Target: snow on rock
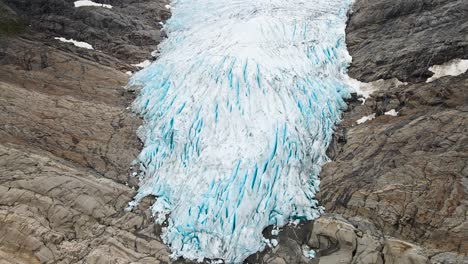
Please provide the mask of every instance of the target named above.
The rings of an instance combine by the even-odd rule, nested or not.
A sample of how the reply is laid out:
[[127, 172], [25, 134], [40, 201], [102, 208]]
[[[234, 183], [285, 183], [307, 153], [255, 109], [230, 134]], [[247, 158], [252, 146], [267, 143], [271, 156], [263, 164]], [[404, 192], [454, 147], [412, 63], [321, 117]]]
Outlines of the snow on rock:
[[143, 68], [144, 68], [150, 65], [151, 63], [151, 61], [150, 60], [146, 60], [142, 62], [137, 64], [132, 64], [132, 66]]
[[102, 7], [107, 8], [112, 8], [112, 6], [108, 4], [104, 4], [96, 3], [92, 1], [86, 0], [82, 0], [78, 1], [75, 1], [74, 3], [75, 7], [92, 6]]
[[85, 42], [82, 42], [71, 39], [67, 39], [62, 37], [55, 37], [54, 39], [58, 40], [62, 42], [71, 43], [76, 46], [78, 47], [92, 50], [93, 49], [92, 45], [89, 44]]
[[112, 6], [108, 4], [104, 4], [96, 3], [92, 1], [86, 0], [82, 0], [78, 1], [75, 1], [74, 3], [75, 7], [92, 6], [102, 7], [107, 8], [112, 8]]
[[384, 80], [385, 79], [379, 79], [379, 80], [367, 83], [361, 82], [358, 80], [345, 76], [344, 78], [346, 79], [346, 83], [353, 88], [356, 93], [363, 98], [359, 98], [363, 105], [365, 104], [366, 100], [370, 97], [372, 93], [383, 88], [387, 85], [391, 84], [396, 86], [407, 85], [407, 84], [408, 83], [399, 81], [397, 78], [388, 79]]
[[268, 243], [261, 232], [269, 225], [279, 226], [317, 217], [323, 212], [315, 198], [319, 185], [318, 175], [323, 164], [327, 162], [326, 150], [332, 138], [333, 129], [346, 105], [344, 98], [349, 98], [352, 90], [343, 79], [350, 61], [345, 42], [345, 25], [350, 0], [198, 0], [174, 0], [172, 16], [165, 26], [168, 36], [160, 46], [161, 53], [158, 60], [134, 75], [130, 84], [141, 86], [141, 91], [133, 106], [145, 120], [138, 133], [145, 145], [138, 158], [141, 165], [140, 187], [131, 207], [148, 195], [159, 197], [151, 207], [157, 223], [167, 223], [160, 237], [169, 245], [174, 257], [182, 257], [193, 260], [223, 259], [228, 263], [241, 263], [248, 256], [263, 249]]
[[165, 5], [166, 10], [167, 9], [171, 9], [171, 5]]
[[384, 115], [395, 116], [399, 115], [398, 114], [398, 112], [394, 109], [392, 109], [384, 113]]
[[455, 59], [441, 65], [434, 65], [428, 69], [435, 74], [434, 75], [426, 80], [427, 84], [428, 83], [445, 76], [456, 76], [465, 73], [468, 69], [468, 59]]
[[357, 124], [361, 124], [374, 119], [376, 116], [376, 115], [374, 112], [373, 114], [366, 116], [365, 116], [361, 118], [356, 121]]

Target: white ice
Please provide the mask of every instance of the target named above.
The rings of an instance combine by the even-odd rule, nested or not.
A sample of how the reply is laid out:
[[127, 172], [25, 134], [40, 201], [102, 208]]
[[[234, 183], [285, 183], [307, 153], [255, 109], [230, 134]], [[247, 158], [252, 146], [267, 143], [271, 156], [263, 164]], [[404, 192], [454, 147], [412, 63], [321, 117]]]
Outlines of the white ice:
[[92, 50], [93, 49], [92, 45], [89, 44], [85, 42], [82, 42], [71, 39], [67, 39], [62, 37], [55, 37], [54, 39], [58, 40], [62, 42], [71, 43], [76, 46], [81, 48], [90, 49]]
[[350, 0], [198, 0], [178, 0], [173, 2], [171, 19], [164, 25], [169, 37], [162, 44], [159, 59], [133, 76], [131, 84], [144, 86], [134, 104], [134, 109], [143, 115], [144, 124], [138, 132], [145, 145], [138, 158], [141, 165], [140, 187], [132, 207], [145, 196], [154, 195], [157, 199], [152, 208], [158, 223], [167, 222], [167, 227], [163, 229], [162, 238], [172, 251], [174, 257], [182, 257], [194, 260], [223, 259], [228, 263], [240, 263], [251, 254], [263, 249], [266, 243], [261, 231], [269, 225], [281, 226], [304, 219], [315, 219], [323, 211], [314, 198], [319, 186], [318, 175], [323, 164], [328, 161], [326, 150], [330, 142], [335, 124], [339, 122], [342, 109], [346, 107], [344, 100], [352, 90], [345, 82], [346, 72], [350, 59], [345, 46], [345, 23]]
[[398, 112], [394, 109], [392, 109], [384, 113], [384, 115], [395, 116], [399, 115], [398, 114]]
[[455, 59], [441, 65], [434, 65], [428, 69], [435, 74], [432, 77], [428, 78], [426, 82], [428, 83], [445, 76], [457, 76], [464, 73], [468, 70], [468, 59]]
[[143, 68], [148, 67], [151, 63], [151, 61], [147, 60], [146, 60], [142, 62], [137, 64], [132, 64], [132, 66], [139, 67], [139, 68]]
[[376, 114], [374, 113], [367, 116], [364, 116], [356, 121], [357, 124], [362, 124], [368, 121], [373, 120], [376, 116]]
[[81, 0], [79, 1], [75, 1], [74, 4], [75, 7], [90, 6], [94, 6], [108, 8], [112, 8], [112, 6], [108, 4], [104, 4], [96, 3], [92, 1], [88, 0]]

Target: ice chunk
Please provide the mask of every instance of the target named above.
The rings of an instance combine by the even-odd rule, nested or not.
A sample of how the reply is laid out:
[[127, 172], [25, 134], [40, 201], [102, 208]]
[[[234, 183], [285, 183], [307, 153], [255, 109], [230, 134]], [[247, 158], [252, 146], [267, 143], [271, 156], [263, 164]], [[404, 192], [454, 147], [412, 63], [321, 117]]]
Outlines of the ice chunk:
[[278, 228], [274, 228], [273, 230], [272, 228], [271, 235], [275, 236], [279, 235], [280, 229]]
[[272, 246], [272, 247], [276, 247], [279, 243], [278, 240], [274, 239], [271, 239], [270, 242]]
[[456, 76], [465, 73], [468, 69], [468, 59], [455, 59], [441, 65], [435, 65], [429, 68], [429, 70], [435, 74], [432, 77], [428, 78], [426, 82], [428, 83], [445, 76]]
[[82, 0], [78, 1], [75, 1], [74, 3], [75, 7], [90, 6], [94, 6], [108, 8], [112, 8], [112, 6], [108, 4], [104, 4], [96, 3], [92, 1], [88, 0]]
[[251, 254], [263, 249], [267, 243], [262, 234], [263, 229], [270, 225], [280, 226], [318, 217], [322, 210], [314, 198], [319, 186], [318, 175], [323, 164], [328, 161], [326, 151], [332, 137], [333, 129], [346, 105], [344, 98], [349, 97], [352, 90], [344, 78], [350, 59], [345, 42], [345, 24], [350, 0], [235, 0], [179, 0], [174, 2], [172, 17], [165, 26], [169, 37], [161, 44], [161, 52], [158, 60], [134, 75], [130, 84], [143, 86], [133, 108], [143, 116], [144, 124], [138, 131], [145, 145], [139, 156], [141, 166], [140, 187], [132, 205], [150, 194], [157, 197], [152, 209], [158, 223], [167, 222], [162, 234], [163, 241], [169, 245], [174, 257], [183, 257], [194, 260], [211, 259], [223, 259], [228, 263], [240, 263]]
[[92, 45], [89, 44], [85, 42], [82, 42], [71, 39], [67, 39], [62, 37], [55, 37], [54, 39], [58, 40], [62, 42], [71, 43], [76, 46], [81, 48], [90, 49], [92, 50], [93, 49]]
[[302, 245], [302, 249], [303, 255], [307, 258], [311, 259], [315, 258], [315, 251], [311, 249], [306, 245], [304, 245], [306, 244]]

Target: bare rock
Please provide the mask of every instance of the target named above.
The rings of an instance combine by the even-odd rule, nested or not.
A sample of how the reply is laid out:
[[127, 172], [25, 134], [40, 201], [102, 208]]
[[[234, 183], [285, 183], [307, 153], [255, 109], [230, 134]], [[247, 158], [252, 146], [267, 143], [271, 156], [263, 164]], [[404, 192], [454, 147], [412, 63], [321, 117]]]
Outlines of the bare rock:
[[[145, 45], [157, 39], [147, 39], [152, 33], [144, 30], [149, 26], [138, 26], [144, 19], [145, 15], [133, 16], [117, 7], [111, 11], [96, 10], [92, 8], [75, 9], [70, 1], [23, 1], [9, 0], [0, 3], [0, 7], [7, 5], [14, 11], [7, 13], [19, 21], [36, 23], [25, 31], [9, 35], [0, 35], [1, 48], [0, 65], [0, 193], [0, 263], [170, 263], [169, 251], [160, 239], [149, 209], [152, 200], [147, 198], [136, 208], [131, 211], [125, 210], [135, 194], [136, 179], [131, 176], [130, 165], [138, 153], [141, 145], [136, 135], [140, 120], [127, 108], [135, 95], [124, 88], [128, 81], [128, 75], [123, 73], [130, 68], [129, 63], [112, 52], [112, 48], [98, 43], [108, 41], [105, 37], [96, 39], [96, 43], [104, 52], [80, 49], [51, 39], [54, 35], [63, 34], [67, 37], [90, 42], [91, 36], [109, 28], [114, 31], [134, 36], [144, 35], [133, 45]], [[74, 20], [86, 17], [83, 22], [89, 26], [86, 32], [79, 36]], [[135, 32], [127, 24], [133, 25], [140, 30]], [[147, 47], [149, 57], [150, 46], [141, 46], [143, 51]], [[133, 58], [138, 60], [140, 55], [136, 54]], [[136, 5], [128, 0], [127, 5]]]
[[427, 70], [430, 66], [443, 63], [456, 58], [468, 59], [468, 41], [466, 37], [468, 30], [467, 16], [468, 12], [468, 3], [463, 0], [444, 0], [438, 1], [416, 0], [396, 0], [392, 1], [380, 0], [357, 0], [353, 5], [352, 12], [348, 23], [346, 40], [348, 48], [353, 58], [353, 62], [350, 68], [350, 74], [362, 81], [368, 82], [380, 79], [390, 79], [395, 77], [403, 81], [422, 81], [433, 75]]
[[[466, 213], [468, 206], [467, 191], [468, 138], [465, 133], [468, 123], [467, 100], [468, 88], [467, 73], [454, 77], [444, 77], [430, 83], [424, 82], [431, 75], [427, 70], [431, 65], [443, 63], [455, 58], [466, 58], [468, 43], [465, 38], [468, 22], [466, 1], [441, 1], [433, 2], [414, 0], [409, 1], [357, 0], [354, 4], [347, 29], [347, 42], [353, 62], [349, 72], [352, 77], [364, 82], [370, 82], [375, 91], [367, 100], [351, 100], [328, 153], [334, 161], [325, 165], [321, 174], [321, 191], [319, 199], [329, 213], [353, 225], [356, 231], [357, 243], [352, 263], [464, 263], [468, 246], [466, 239], [468, 235]], [[339, 250], [326, 257], [349, 256], [349, 248], [336, 246]], [[376, 118], [358, 125], [355, 121], [374, 113]], [[327, 236], [339, 246], [339, 240], [332, 230]], [[319, 224], [317, 232], [327, 234]], [[392, 109], [396, 116], [386, 114]]]
[[321, 217], [314, 222], [314, 226], [311, 237], [308, 244], [311, 248], [320, 250], [317, 252], [320, 256], [319, 264], [344, 263], [351, 263], [354, 252], [357, 246], [357, 241], [356, 230], [354, 226], [344, 220], [338, 220], [333, 218]]
[[410, 264], [419, 263], [423, 264], [428, 262], [426, 255], [421, 248], [417, 246], [401, 240], [393, 239], [389, 239], [385, 241], [385, 245], [383, 251], [384, 256], [385, 260], [385, 263], [396, 264]]

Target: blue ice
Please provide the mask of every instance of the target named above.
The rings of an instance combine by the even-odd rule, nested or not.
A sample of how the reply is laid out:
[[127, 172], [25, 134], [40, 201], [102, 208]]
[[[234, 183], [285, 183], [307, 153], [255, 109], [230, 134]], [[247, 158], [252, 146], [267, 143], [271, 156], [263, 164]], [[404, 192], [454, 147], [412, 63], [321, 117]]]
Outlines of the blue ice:
[[350, 90], [345, 81], [346, 71], [350, 58], [345, 45], [345, 24], [350, 0], [178, 0], [172, 3], [172, 17], [165, 27], [169, 37], [161, 46], [161, 56], [157, 61], [134, 76], [131, 83], [144, 86], [134, 104], [134, 109], [144, 117], [144, 124], [138, 132], [145, 145], [138, 158], [143, 173], [140, 177], [140, 187], [132, 206], [149, 194], [158, 197], [152, 208], [158, 223], [167, 222], [161, 237], [173, 253], [173, 257], [182, 257], [193, 260], [222, 259], [229, 263], [240, 263], [249, 255], [263, 249], [266, 245], [261, 230], [270, 225], [282, 226], [295, 219], [314, 219], [320, 215], [321, 209], [314, 198], [319, 188], [318, 174], [327, 159], [326, 152], [335, 124], [339, 122], [341, 110], [346, 107], [344, 99], [349, 96]]

